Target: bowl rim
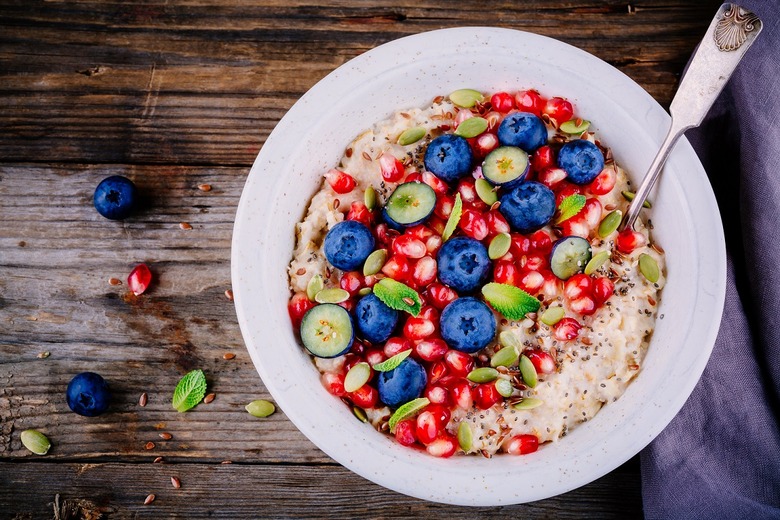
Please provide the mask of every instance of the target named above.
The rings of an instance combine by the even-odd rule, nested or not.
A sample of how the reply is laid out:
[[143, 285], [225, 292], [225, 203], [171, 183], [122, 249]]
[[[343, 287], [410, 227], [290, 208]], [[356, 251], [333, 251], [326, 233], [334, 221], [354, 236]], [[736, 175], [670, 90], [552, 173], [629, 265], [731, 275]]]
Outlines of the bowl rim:
[[[640, 96], [668, 121], [670, 117], [653, 98], [629, 77], [600, 59], [580, 49], [551, 38], [518, 30], [487, 27], [460, 27], [425, 32], [390, 41], [352, 59], [324, 77], [296, 102], [275, 127], [257, 156], [246, 182], [236, 214], [231, 253], [231, 273], [237, 316], [244, 341], [255, 366], [270, 393], [298, 429], [325, 453], [352, 471], [387, 488], [415, 497], [439, 502], [462, 505], [501, 505], [527, 502], [545, 498], [569, 491], [588, 483], [616, 468], [635, 455], [658, 435], [680, 410], [698, 382], [709, 358], [718, 332], [718, 326], [712, 325], [713, 317], [719, 323], [725, 299], [726, 259], [722, 225], [719, 218], [708, 226], [707, 248], [715, 255], [704, 265], [714, 286], [708, 287], [706, 298], [700, 297], [696, 300], [706, 312], [700, 313], [686, 336], [690, 337], [694, 329], [701, 333], [697, 337], [699, 353], [688, 368], [688, 376], [676, 389], [680, 396], [659, 413], [661, 417], [653, 424], [645, 425], [643, 433], [618, 452], [604, 450], [609, 462], [597, 461], [591, 471], [570, 473], [564, 481], [537, 488], [521, 496], [501, 496], [489, 489], [475, 496], [450, 488], [422, 490], [407, 483], [383, 478], [370, 463], [345, 454], [340, 443], [323, 439], [319, 428], [309, 421], [303, 409], [275, 384], [274, 374], [268, 370], [255, 343], [256, 334], [248, 319], [248, 310], [243, 304], [246, 294], [242, 278], [248, 275], [253, 267], [246, 262], [250, 241], [246, 240], [247, 227], [242, 225], [251, 211], [248, 193], [254, 188], [267, 160], [272, 155], [276, 141], [282, 139], [302, 115], [304, 100], [310, 101], [336, 85], [344, 90], [346, 81], [356, 86], [376, 72], [376, 63], [414, 48], [416, 56], [425, 56], [441, 50], [435, 42], [471, 42], [482, 39], [517, 39], [539, 51], [563, 53], [573, 60], [584, 60], [599, 73], [610, 74], [633, 96]], [[697, 203], [717, 215], [717, 204], [700, 162], [687, 140], [681, 139], [669, 162], [682, 155], [698, 164], [698, 171], [692, 173], [699, 181], [704, 180], [705, 189], [698, 196]], [[446, 461], [436, 460], [430, 462], [437, 472], [447, 469]], [[709, 322], [703, 323], [705, 314]]]

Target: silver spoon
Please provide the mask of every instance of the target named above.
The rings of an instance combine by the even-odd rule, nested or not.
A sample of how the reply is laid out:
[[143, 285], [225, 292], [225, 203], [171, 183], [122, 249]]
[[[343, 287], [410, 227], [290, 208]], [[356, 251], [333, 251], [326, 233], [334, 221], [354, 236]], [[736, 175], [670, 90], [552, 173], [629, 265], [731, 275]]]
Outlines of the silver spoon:
[[705, 35], [694, 54], [670, 106], [671, 124], [668, 132], [658, 152], [627, 210], [619, 228], [621, 230], [633, 227], [645, 200], [660, 174], [667, 158], [677, 141], [687, 129], [698, 127], [744, 55], [762, 30], [762, 23], [756, 15], [734, 4], [723, 4], [709, 26]]

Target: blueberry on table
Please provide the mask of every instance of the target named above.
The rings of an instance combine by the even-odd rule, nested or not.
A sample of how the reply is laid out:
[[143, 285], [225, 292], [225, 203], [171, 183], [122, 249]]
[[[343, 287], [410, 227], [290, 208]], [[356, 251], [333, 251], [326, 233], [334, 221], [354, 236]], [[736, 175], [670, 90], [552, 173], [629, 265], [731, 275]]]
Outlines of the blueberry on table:
[[524, 181], [511, 191], [503, 195], [500, 199], [499, 211], [507, 220], [512, 227], [521, 233], [528, 233], [538, 230], [549, 222], [552, 218], [556, 209], [555, 195], [551, 190], [542, 184], [534, 181]]
[[518, 147], [529, 153], [546, 144], [548, 139], [548, 134], [547, 129], [543, 121], [537, 116], [531, 113], [525, 112], [518, 112], [507, 115], [498, 127], [497, 134], [498, 139], [502, 146], [513, 146]]
[[324, 241], [324, 252], [327, 259], [333, 266], [344, 271], [352, 271], [362, 267], [366, 259], [374, 248], [374, 238], [368, 227], [358, 221], [347, 220], [337, 224], [328, 231]]
[[470, 173], [472, 169], [473, 154], [467, 140], [462, 137], [452, 134], [444, 134], [431, 141], [426, 150], [424, 158], [425, 168], [446, 182], [454, 182]]
[[456, 291], [466, 293], [476, 290], [487, 278], [491, 269], [491, 264], [487, 250], [483, 244], [477, 240], [469, 237], [458, 237], [449, 240], [441, 247], [437, 257], [437, 267], [439, 280]]
[[399, 366], [392, 370], [378, 373], [378, 385], [379, 399], [389, 407], [394, 408], [421, 396], [427, 382], [427, 378], [425, 370], [418, 362], [411, 358], [406, 358]]
[[570, 141], [563, 145], [558, 155], [558, 164], [562, 169], [566, 171], [568, 178], [573, 184], [583, 185], [592, 182], [604, 168], [604, 158], [600, 149], [593, 143], [587, 140], [580, 139]]
[[455, 300], [444, 308], [441, 314], [440, 323], [442, 337], [451, 348], [468, 353], [474, 353], [485, 347], [494, 339], [496, 332], [496, 322], [494, 314], [485, 303], [472, 297], [463, 297]]
[[135, 207], [137, 199], [137, 190], [133, 182], [125, 177], [121, 176], [111, 176], [102, 180], [98, 185], [94, 193], [93, 202], [96, 209], [103, 217], [113, 220], [121, 220], [129, 216]]
[[356, 324], [363, 338], [368, 341], [374, 344], [382, 343], [389, 339], [398, 323], [399, 319], [399, 311], [392, 309], [382, 302], [375, 294], [371, 293], [360, 300], [357, 304], [355, 310]]
[[109, 405], [111, 396], [108, 385], [104, 379], [98, 374], [91, 372], [84, 372], [75, 376], [68, 385], [66, 392], [66, 397], [68, 405], [72, 411], [80, 415], [91, 417], [97, 416], [106, 411]]

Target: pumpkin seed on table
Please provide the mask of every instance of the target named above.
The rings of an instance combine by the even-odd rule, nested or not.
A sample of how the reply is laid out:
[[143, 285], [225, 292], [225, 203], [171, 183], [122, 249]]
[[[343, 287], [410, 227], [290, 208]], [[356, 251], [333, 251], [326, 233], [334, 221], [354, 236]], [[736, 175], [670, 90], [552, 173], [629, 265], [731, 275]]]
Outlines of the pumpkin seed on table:
[[599, 237], [605, 238], [617, 230], [622, 220], [622, 212], [619, 210], [614, 210], [605, 216], [599, 225], [598, 232]]
[[481, 102], [484, 98], [482, 93], [473, 89], [460, 89], [451, 93], [449, 96], [450, 101], [456, 105], [463, 108], [472, 108], [477, 102]]
[[371, 369], [368, 363], [364, 362], [359, 362], [350, 368], [345, 377], [344, 382], [344, 388], [346, 392], [354, 392], [363, 386], [369, 379], [371, 375]]
[[369, 185], [364, 193], [364, 203], [369, 211], [373, 211], [377, 206], [378, 200], [376, 191], [373, 186]]
[[538, 382], [537, 372], [533, 364], [529, 358], [525, 355], [521, 355], [519, 365], [520, 370], [523, 380], [528, 387], [535, 388]]
[[550, 307], [544, 311], [540, 318], [540, 319], [545, 325], [552, 326], [558, 323], [565, 315], [565, 311], [563, 307]]
[[314, 301], [317, 294], [324, 289], [324, 280], [320, 274], [315, 274], [309, 281], [306, 288], [307, 296], [310, 300]]
[[459, 136], [466, 138], [473, 138], [478, 136], [487, 130], [488, 126], [487, 120], [481, 117], [472, 117], [460, 123], [454, 133]]
[[475, 179], [475, 189], [479, 198], [486, 204], [489, 206], [491, 206], [497, 202], [498, 198], [497, 194], [493, 185], [483, 178]]
[[601, 251], [592, 257], [590, 261], [586, 265], [584, 270], [584, 274], [590, 275], [596, 272], [610, 257], [610, 251]]
[[652, 283], [656, 283], [660, 276], [660, 270], [656, 261], [653, 257], [645, 253], [639, 255], [639, 269], [641, 273], [646, 279]]
[[52, 445], [46, 436], [34, 429], [29, 429], [22, 432], [20, 436], [22, 444], [31, 452], [37, 455], [46, 455]]
[[493, 355], [490, 361], [490, 365], [494, 368], [500, 366], [511, 366], [517, 362], [519, 358], [519, 351], [514, 345], [510, 345], [499, 350]]
[[274, 404], [266, 400], [256, 400], [249, 403], [245, 408], [248, 413], [253, 416], [260, 418], [264, 418], [269, 416], [275, 412], [275, 408]]
[[497, 379], [500, 373], [494, 368], [490, 367], [482, 367], [474, 369], [467, 375], [467, 379], [473, 382], [478, 383], [485, 383], [493, 381]]
[[414, 143], [420, 140], [426, 135], [427, 131], [422, 127], [418, 126], [418, 127], [409, 128], [401, 133], [397, 141], [399, 145], [406, 146]]
[[488, 255], [491, 260], [495, 260], [504, 256], [509, 251], [511, 244], [511, 236], [507, 233], [498, 233], [491, 241], [488, 248]]
[[363, 267], [363, 274], [366, 276], [377, 274], [381, 270], [385, 263], [387, 258], [387, 249], [379, 249], [374, 251], [367, 257]]
[[530, 410], [538, 407], [542, 405], [543, 401], [539, 399], [531, 397], [528, 397], [513, 405], [514, 410]]
[[331, 288], [329, 289], [323, 289], [315, 295], [315, 301], [319, 303], [326, 303], [337, 304], [348, 300], [350, 296], [346, 290], [339, 288]]
[[[625, 199], [632, 202], [636, 195], [634, 192], [628, 191], [622, 191], [621, 193]], [[647, 199], [643, 202], [643, 207], [649, 209], [653, 206], [652, 205], [651, 202]]]
[[459, 445], [462, 450], [467, 453], [471, 450], [473, 443], [473, 435], [470, 427], [468, 423], [464, 421], [461, 421], [458, 427], [457, 433], [457, 437]]

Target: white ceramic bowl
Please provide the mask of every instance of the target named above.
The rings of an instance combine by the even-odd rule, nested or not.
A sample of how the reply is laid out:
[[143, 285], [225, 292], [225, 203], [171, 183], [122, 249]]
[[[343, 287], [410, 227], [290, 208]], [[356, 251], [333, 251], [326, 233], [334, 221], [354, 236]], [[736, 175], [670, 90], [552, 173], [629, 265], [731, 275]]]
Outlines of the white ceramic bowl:
[[595, 417], [560, 440], [526, 456], [436, 458], [404, 447], [355, 419], [347, 407], [323, 388], [313, 363], [295, 339], [287, 313], [289, 293], [286, 271], [294, 244], [294, 224], [300, 220], [325, 171], [337, 163], [348, 143], [363, 130], [397, 110], [426, 105], [436, 96], [466, 87], [489, 91], [536, 88], [546, 95], [561, 95], [574, 102], [577, 112], [592, 121], [592, 128], [638, 183], [669, 126], [669, 116], [643, 89], [619, 71], [584, 51], [545, 37], [512, 30], [488, 28], [458, 28], [424, 33], [387, 43], [348, 62], [319, 82], [292, 107], [269, 137], [255, 161], [242, 194], [235, 223], [232, 252], [232, 280], [239, 323], [251, 357], [268, 390], [293, 423], [326, 454], [363, 477], [401, 493], [438, 502], [480, 506], [529, 502], [559, 494], [593, 481], [637, 454], [668, 424], [687, 399], [706, 365], [717, 333], [725, 294], [725, 246], [717, 206], [703, 168], [687, 141], [683, 139], [672, 154], [653, 200], [654, 240], [666, 250], [668, 281], [662, 295], [657, 326], [641, 373], [618, 401], [605, 406]]

